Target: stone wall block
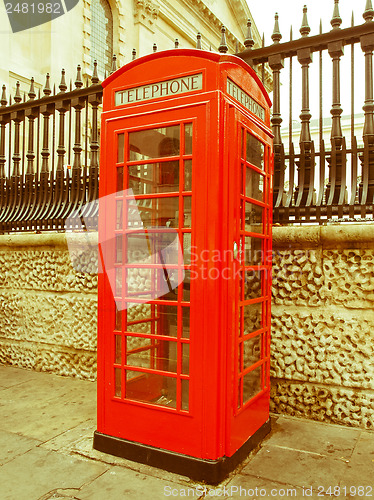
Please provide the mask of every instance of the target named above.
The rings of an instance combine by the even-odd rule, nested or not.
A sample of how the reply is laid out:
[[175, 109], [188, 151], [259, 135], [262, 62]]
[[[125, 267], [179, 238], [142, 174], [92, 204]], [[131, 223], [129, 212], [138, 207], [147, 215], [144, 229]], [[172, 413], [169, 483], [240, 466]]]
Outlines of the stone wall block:
[[272, 322], [272, 342], [271, 377], [300, 381], [304, 381], [356, 388], [374, 389], [374, 364], [372, 363], [374, 336], [374, 324], [371, 313], [348, 314], [330, 309], [322, 311], [297, 308], [284, 309], [277, 306], [273, 307]]
[[339, 250], [331, 249], [327, 249], [323, 251], [323, 266], [326, 282], [326, 299], [328, 304], [332, 304], [343, 305], [347, 308], [374, 308], [374, 249], [343, 249]]
[[74, 250], [73, 254], [74, 262], [80, 262], [79, 266], [72, 267], [71, 256], [67, 250], [11, 250], [0, 250], [0, 288], [43, 290], [64, 291], [74, 291], [86, 293], [96, 293], [97, 285], [97, 253], [93, 251], [89, 253], [81, 254]]
[[271, 410], [272, 412], [324, 422], [356, 427], [362, 427], [368, 429], [374, 429], [374, 394], [370, 391], [348, 389], [331, 386], [320, 386], [313, 384], [297, 383], [284, 380], [274, 380], [271, 387]]
[[62, 346], [91, 351], [96, 351], [97, 323], [97, 302], [95, 296], [80, 294], [75, 295], [71, 294], [33, 293], [26, 291], [9, 292], [4, 290], [0, 295], [0, 337], [16, 340], [23, 340], [58, 346]]
[[317, 306], [323, 303], [325, 294], [324, 287], [324, 276], [322, 270], [322, 249], [275, 249], [273, 252], [273, 281], [272, 294], [274, 304], [309, 306]]

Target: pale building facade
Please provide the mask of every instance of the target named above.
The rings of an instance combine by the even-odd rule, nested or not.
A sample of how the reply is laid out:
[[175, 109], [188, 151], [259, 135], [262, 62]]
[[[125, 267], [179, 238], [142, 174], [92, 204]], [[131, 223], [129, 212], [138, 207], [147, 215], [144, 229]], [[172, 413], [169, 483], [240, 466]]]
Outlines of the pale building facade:
[[[121, 66], [132, 59], [133, 48], [139, 57], [152, 52], [155, 43], [159, 51], [173, 48], [176, 37], [181, 48], [196, 47], [196, 34], [201, 32], [202, 49], [217, 51], [220, 41], [220, 29], [223, 24], [226, 28], [227, 43], [230, 53], [234, 53], [237, 47], [242, 50], [247, 31], [247, 20], [252, 18], [249, 8], [245, 0], [80, 0], [77, 6], [65, 14], [45, 24], [16, 33], [12, 33], [3, 2], [0, 7], [1, 26], [0, 35], [2, 54], [0, 65], [0, 82], [14, 95], [16, 80], [20, 81], [22, 93], [27, 93], [31, 77], [34, 77], [37, 90], [44, 86], [46, 72], [50, 73], [52, 82], [58, 85], [62, 67], [66, 70], [67, 81], [75, 81], [77, 64], [81, 64], [84, 77], [91, 76], [94, 60], [98, 60], [99, 76], [102, 80], [105, 72], [110, 71], [112, 55], [117, 54], [117, 65]], [[260, 45], [261, 38], [253, 21], [252, 32], [256, 47]]]

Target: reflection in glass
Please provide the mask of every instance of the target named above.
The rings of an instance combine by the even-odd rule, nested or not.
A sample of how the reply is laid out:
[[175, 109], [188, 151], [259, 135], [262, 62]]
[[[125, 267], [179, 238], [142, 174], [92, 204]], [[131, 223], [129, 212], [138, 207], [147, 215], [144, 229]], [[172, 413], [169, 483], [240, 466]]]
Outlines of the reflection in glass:
[[246, 137], [246, 160], [250, 163], [254, 165], [263, 170], [264, 168], [264, 145], [257, 139], [247, 132]]
[[117, 296], [121, 296], [122, 292], [122, 268], [116, 268], [115, 271], [115, 293]]
[[117, 230], [121, 230], [123, 226], [123, 216], [122, 212], [123, 208], [123, 201], [121, 200], [117, 200], [116, 203], [116, 228]]
[[115, 263], [120, 264], [122, 263], [122, 234], [117, 234], [116, 237], [115, 242], [116, 240], [116, 250], [115, 255], [116, 253]]
[[188, 196], [184, 197], [184, 218], [183, 227], [191, 227], [191, 196]]
[[181, 407], [183, 411], [184, 410], [188, 411], [189, 409], [189, 380], [182, 379], [181, 384], [182, 399], [182, 403]]
[[128, 185], [133, 191], [134, 195], [141, 195], [157, 193], [175, 192], [179, 192], [179, 160], [175, 161], [166, 161], [152, 164], [140, 165], [132, 165], [128, 166]]
[[251, 168], [247, 167], [246, 170], [246, 191], [245, 196], [255, 199], [259, 201], [263, 201], [264, 193], [264, 179], [263, 175], [262, 175]]
[[122, 133], [123, 134], [118, 134], [118, 144], [117, 159], [117, 163], [123, 163], [124, 159], [124, 134]]
[[193, 153], [192, 152], [192, 136], [193, 130], [192, 123], [189, 123], [184, 125], [184, 130], [185, 134], [184, 138], [185, 144], [185, 149], [184, 154], [188, 155]]
[[251, 237], [245, 237], [244, 258], [244, 265], [248, 266], [251, 265], [259, 265], [263, 264], [264, 260], [262, 245], [263, 247], [263, 241], [261, 238]]
[[243, 345], [244, 359], [244, 369], [248, 368], [257, 362], [261, 359], [262, 350], [261, 345], [262, 339], [262, 335], [258, 335], [256, 336], [244, 341]]
[[262, 295], [262, 278], [263, 272], [259, 270], [250, 270], [245, 272], [244, 277], [244, 300], [249, 300], [261, 297]]
[[189, 338], [190, 336], [190, 307], [182, 307], [182, 321], [183, 325], [182, 330], [182, 337], [185, 338]]
[[120, 331], [122, 330], [122, 317], [121, 302], [116, 302], [115, 319], [115, 330]]
[[190, 345], [188, 344], [183, 343], [182, 346], [182, 373], [185, 374], [189, 374], [189, 361]]
[[262, 303], [253, 304], [244, 306], [244, 335], [245, 335], [258, 330], [262, 328]]
[[263, 207], [247, 202], [245, 204], [245, 231], [257, 233], [263, 233]]
[[192, 160], [185, 160], [184, 163], [184, 190], [187, 191], [191, 191], [192, 189]]
[[261, 391], [261, 386], [262, 366], [259, 367], [243, 376], [243, 404], [250, 400], [253, 397]]
[[156, 305], [157, 327], [156, 334], [161, 335], [173, 337], [177, 337], [177, 305]]
[[188, 267], [191, 263], [191, 233], [184, 233], [183, 236], [183, 249], [184, 265]]
[[115, 396], [117, 397], [121, 397], [121, 369], [119, 368], [114, 368], [115, 376]]
[[128, 201], [128, 205], [129, 219], [130, 221], [130, 215], [134, 210], [138, 210], [139, 212], [143, 227], [167, 227], [174, 228], [178, 227], [179, 199], [177, 196], [173, 197], [157, 198], [147, 198]]
[[146, 373], [126, 370], [126, 398], [138, 401], [150, 403], [163, 406], [176, 408], [176, 379], [174, 378], [151, 373]]
[[180, 152], [180, 126], [178, 125], [166, 127], [144, 130], [129, 133], [129, 160], [132, 161], [172, 156], [179, 156]]
[[183, 299], [181, 300], [189, 302], [190, 300], [191, 279], [191, 271], [189, 270], [185, 270], [185, 274], [183, 284]]
[[120, 364], [121, 364], [122, 346], [122, 337], [119, 335], [115, 335], [115, 363]]
[[122, 192], [124, 188], [123, 184], [124, 178], [124, 168], [122, 167], [117, 167], [117, 182], [116, 191], [118, 192]]

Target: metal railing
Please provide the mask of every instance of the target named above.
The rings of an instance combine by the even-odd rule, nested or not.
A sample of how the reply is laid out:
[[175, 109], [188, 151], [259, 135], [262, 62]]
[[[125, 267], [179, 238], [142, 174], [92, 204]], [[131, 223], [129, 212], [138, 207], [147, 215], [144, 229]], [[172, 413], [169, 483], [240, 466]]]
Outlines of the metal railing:
[[[301, 39], [291, 40], [280, 44], [281, 36], [277, 14], [272, 37], [273, 45], [253, 50], [250, 46], [237, 55], [253, 66], [268, 64], [273, 72], [273, 108], [272, 123], [274, 135], [274, 223], [286, 224], [295, 223], [324, 223], [336, 219], [347, 222], [373, 218], [374, 208], [374, 111], [373, 88], [374, 14], [371, 0], [367, 0], [363, 17], [366, 23], [341, 30], [342, 20], [339, 13], [339, 0], [334, 0], [334, 9], [331, 21], [332, 31], [311, 37], [307, 17], [307, 7], [303, 8], [303, 18], [300, 30]], [[350, 84], [351, 88], [350, 149], [346, 145], [346, 138], [342, 132], [341, 117], [343, 110], [340, 103], [341, 81], [341, 59], [346, 45], [350, 47]], [[355, 48], [359, 43], [365, 59], [365, 74], [361, 84], [366, 94], [363, 104], [364, 114], [364, 124], [362, 132], [362, 144], [359, 148], [355, 130]], [[322, 57], [326, 50], [332, 61], [332, 77], [331, 81], [332, 97], [330, 146], [325, 145], [323, 134], [322, 94], [326, 87], [323, 77]], [[311, 115], [309, 103], [310, 99], [310, 77], [309, 72], [313, 53], [319, 54], [319, 132], [317, 140], [312, 140], [310, 125]], [[298, 152], [292, 139], [293, 133], [292, 107], [293, 101], [293, 61], [295, 57], [301, 68], [301, 122]], [[285, 138], [281, 131], [282, 117], [280, 104], [281, 88], [280, 76], [287, 58], [289, 69], [288, 79], [290, 105], [288, 131]], [[289, 143], [286, 151], [283, 140]]]

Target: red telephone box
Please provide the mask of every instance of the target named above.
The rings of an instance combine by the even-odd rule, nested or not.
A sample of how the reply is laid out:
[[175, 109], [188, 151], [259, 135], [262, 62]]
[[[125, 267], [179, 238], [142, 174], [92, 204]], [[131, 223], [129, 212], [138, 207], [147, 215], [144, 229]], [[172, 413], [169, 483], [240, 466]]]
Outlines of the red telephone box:
[[272, 190], [272, 134], [270, 128], [270, 99], [254, 71], [238, 57], [190, 49], [176, 49], [150, 55], [131, 62], [108, 77], [103, 84], [104, 90], [101, 137], [99, 243], [104, 273], [99, 277], [98, 362], [98, 422], [94, 440], [96, 449], [216, 484], [247, 455], [269, 431], [269, 392]]

